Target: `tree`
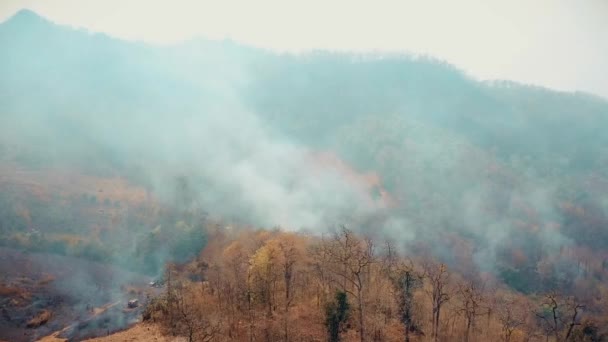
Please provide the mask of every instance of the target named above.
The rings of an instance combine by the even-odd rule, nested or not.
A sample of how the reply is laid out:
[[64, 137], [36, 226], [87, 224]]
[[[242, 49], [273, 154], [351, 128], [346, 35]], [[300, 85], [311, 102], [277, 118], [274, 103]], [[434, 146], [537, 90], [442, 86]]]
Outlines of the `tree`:
[[407, 262], [400, 260], [389, 241], [387, 244], [385, 259], [385, 269], [395, 291], [400, 321], [404, 328], [405, 332], [405, 342], [410, 342], [410, 332], [420, 330], [414, 323], [414, 315], [413, 311], [414, 301], [414, 291], [422, 286], [422, 278], [415, 270], [411, 261]]
[[292, 287], [294, 271], [294, 267], [297, 261], [301, 256], [299, 250], [296, 248], [295, 243], [292, 239], [283, 239], [278, 242], [278, 246], [281, 254], [281, 268], [283, 273], [283, 277], [285, 289], [285, 306], [287, 311], [291, 304], [292, 298]]
[[187, 336], [189, 342], [199, 341], [202, 342], [209, 342], [215, 339], [221, 329], [220, 323], [216, 317], [212, 317], [215, 313], [213, 308], [209, 301], [210, 296], [207, 296], [197, 291], [189, 284], [185, 282], [178, 282], [174, 287], [174, 294], [173, 296], [177, 330], [179, 334]]
[[294, 275], [296, 263], [302, 256], [299, 249], [297, 248], [296, 243], [292, 236], [285, 236], [285, 237], [278, 239], [278, 248], [280, 252], [280, 263], [283, 276], [285, 292], [284, 314], [283, 323], [284, 321], [283, 329], [283, 333], [285, 341], [289, 340], [288, 326], [289, 322], [289, 310], [292, 304], [294, 297], [292, 289], [293, 285]]
[[471, 330], [475, 328], [476, 320], [477, 317], [486, 313], [488, 311], [482, 311], [483, 307], [482, 306], [485, 299], [483, 293], [483, 286], [481, 286], [475, 281], [472, 281], [460, 284], [457, 291], [460, 298], [460, 303], [456, 309], [456, 312], [464, 316], [465, 322], [465, 335], [464, 342], [469, 342]]
[[499, 306], [497, 310], [497, 316], [501, 326], [502, 338], [504, 342], [510, 342], [513, 332], [525, 323], [526, 319], [524, 314], [525, 310], [521, 310], [518, 304], [519, 304], [515, 299], [507, 298], [500, 298], [497, 303]]
[[271, 317], [274, 310], [274, 300], [276, 284], [281, 276], [279, 265], [279, 251], [275, 248], [274, 244], [267, 243], [256, 251], [249, 261], [250, 285], [254, 292], [254, 299], [263, 305], [266, 309], [266, 313], [267, 317]]
[[332, 342], [339, 342], [341, 333], [344, 329], [343, 327], [345, 322], [349, 319], [350, 310], [350, 306], [348, 302], [346, 292], [341, 291], [337, 291], [335, 295], [334, 301], [328, 303], [326, 307], [326, 319], [325, 324], [327, 328], [329, 341]]
[[250, 258], [245, 247], [240, 241], [236, 240], [231, 242], [222, 250], [221, 258], [224, 271], [218, 271], [218, 278], [217, 283], [223, 285], [222, 291], [228, 307], [228, 319], [230, 326], [228, 333], [229, 337], [233, 337], [234, 334], [238, 334], [237, 326], [239, 325], [240, 318], [240, 314], [244, 312], [248, 313], [248, 319], [251, 325], [253, 321], [251, 312], [250, 277], [249, 266], [248, 262]]
[[198, 341], [209, 342], [215, 339], [221, 330], [221, 323], [219, 319], [218, 307], [207, 290], [197, 290], [195, 284], [187, 279], [188, 273], [179, 273], [179, 267], [173, 264], [167, 264], [164, 278], [166, 286], [165, 295], [151, 301], [144, 313], [144, 317], [148, 319], [155, 317], [160, 314], [160, 324], [171, 334], [186, 337], [189, 342]]
[[360, 341], [365, 341], [364, 300], [364, 292], [368, 281], [366, 272], [371, 264], [375, 262], [373, 241], [369, 238], [361, 240], [356, 237], [352, 231], [343, 226], [340, 231], [333, 235], [329, 241], [322, 241], [319, 256], [325, 258], [325, 263], [329, 271], [335, 275], [338, 279], [336, 280], [343, 291], [354, 296], [357, 302]]
[[435, 342], [439, 340], [439, 325], [442, 306], [451, 298], [448, 291], [448, 283], [450, 279], [450, 274], [446, 265], [442, 263], [438, 264], [431, 261], [423, 264], [424, 274], [424, 278], [428, 280], [430, 284], [430, 289], [426, 291], [431, 300], [432, 308], [432, 336]]
[[581, 325], [580, 321], [580, 317], [582, 310], [585, 306], [579, 302], [573, 297], [568, 297], [564, 298], [555, 292], [546, 294], [541, 302], [540, 310], [536, 315], [540, 322], [541, 326], [545, 332], [547, 339], [549, 335], [553, 335], [556, 341], [568, 341], [572, 335], [574, 327]]

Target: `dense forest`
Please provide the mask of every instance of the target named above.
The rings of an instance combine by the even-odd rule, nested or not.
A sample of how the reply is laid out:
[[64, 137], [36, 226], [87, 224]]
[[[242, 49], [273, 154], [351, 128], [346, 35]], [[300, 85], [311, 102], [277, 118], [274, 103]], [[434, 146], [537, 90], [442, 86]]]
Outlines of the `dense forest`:
[[33, 252], [53, 253], [98, 261], [163, 279], [165, 294], [150, 301], [145, 317], [162, 325], [168, 334], [178, 334], [196, 341], [351, 341], [437, 340], [446, 341], [602, 341], [607, 339], [608, 205], [608, 100], [589, 94], [560, 92], [506, 81], [478, 81], [453, 66], [429, 57], [404, 54], [363, 54], [322, 51], [298, 54], [282, 54], [223, 41], [196, 40], [160, 47], [57, 25], [29, 11], [22, 11], [0, 25], [0, 217], [0, 244]]

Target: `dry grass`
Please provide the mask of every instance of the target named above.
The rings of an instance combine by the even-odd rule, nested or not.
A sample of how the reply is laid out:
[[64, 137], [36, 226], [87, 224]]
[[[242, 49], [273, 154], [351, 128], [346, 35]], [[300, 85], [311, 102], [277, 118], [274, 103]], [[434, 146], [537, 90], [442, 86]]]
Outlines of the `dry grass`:
[[[168, 336], [164, 336], [158, 326], [154, 324], [142, 324], [138, 324], [129, 329], [108, 336], [91, 339], [85, 341], [94, 342], [122, 342], [126, 341], [135, 342], [177, 342], [186, 341], [185, 339], [177, 337]], [[51, 342], [51, 340], [46, 342]]]
[[40, 312], [34, 317], [29, 321], [27, 322], [26, 327], [29, 328], [36, 328], [41, 326], [47, 323], [52, 317], [52, 311], [48, 310], [45, 309]]
[[58, 336], [60, 333], [60, 332], [56, 332], [51, 335], [47, 336], [46, 336], [36, 341], [39, 342], [67, 342], [68, 340], [63, 338], [59, 338]]

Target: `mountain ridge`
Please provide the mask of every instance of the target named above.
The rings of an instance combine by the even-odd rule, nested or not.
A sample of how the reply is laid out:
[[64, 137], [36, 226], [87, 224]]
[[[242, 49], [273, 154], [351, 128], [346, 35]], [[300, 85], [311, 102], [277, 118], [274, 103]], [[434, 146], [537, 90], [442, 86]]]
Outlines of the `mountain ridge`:
[[[313, 56], [316, 54], [334, 54], [348, 56], [370, 56], [378, 58], [394, 57], [400, 59], [430, 61], [437, 65], [446, 65], [454, 71], [461, 72], [457, 66], [446, 61], [429, 56], [421, 56], [405, 52], [399, 53], [389, 52], [385, 53], [379, 52], [372, 52], [354, 53], [347, 51], [331, 51], [320, 49], [316, 49], [301, 53], [280, 53], [267, 49], [257, 47], [241, 43], [227, 39], [220, 39], [216, 40], [198, 37], [185, 40], [177, 43], [164, 45], [164, 44], [159, 45], [139, 40], [130, 40], [115, 36], [102, 32], [93, 31], [85, 28], [80, 28], [56, 23], [44, 16], [28, 8], [22, 8], [9, 17], [4, 21], [0, 23], [0, 31], [7, 26], [15, 26], [21, 29], [30, 28], [34, 26], [41, 28], [62, 29], [89, 35], [102, 36], [109, 39], [122, 42], [127, 44], [143, 46], [156, 49], [170, 49], [179, 48], [185, 46], [208, 46], [206, 47], [228, 46], [234, 49], [263, 51], [278, 55], [291, 56]], [[608, 100], [600, 95], [585, 91], [576, 90], [574, 91], [567, 91], [557, 90], [547, 86], [528, 84], [512, 80], [502, 79], [490, 79], [477, 82], [489, 84], [501, 84], [508, 83], [512, 86], [524, 87], [538, 90], [543, 89], [547, 91], [576, 96], [580, 95], [593, 97], [608, 103]], [[467, 75], [467, 78], [475, 79]]]

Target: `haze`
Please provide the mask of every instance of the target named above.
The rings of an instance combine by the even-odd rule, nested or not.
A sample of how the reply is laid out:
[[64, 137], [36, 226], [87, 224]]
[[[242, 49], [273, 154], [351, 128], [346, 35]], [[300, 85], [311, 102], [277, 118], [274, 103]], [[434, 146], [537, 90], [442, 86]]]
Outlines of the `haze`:
[[278, 1], [268, 0], [251, 2], [229, 1], [182, 1], [160, 2], [142, 0], [128, 1], [88, 1], [68, 0], [50, 1], [38, 0], [24, 1], [7, 0], [0, 2], [0, 22], [22, 8], [29, 8], [55, 22], [107, 33], [120, 38], [158, 43], [173, 43], [199, 36], [214, 39], [233, 39], [240, 42], [285, 51], [298, 51], [316, 49], [367, 51], [371, 50], [396, 51], [430, 55], [455, 65], [478, 79], [506, 79], [568, 91], [585, 91], [608, 97], [608, 2], [601, 0], [575, 1], [571, 0], [507, 1], [492, 0], [436, 1], [319, 1]]
[[[427, 3], [306, 3], [263, 2], [252, 5], [187, 2], [163, 6], [146, 2], [3, 2], [0, 30], [0, 340], [33, 341], [53, 333], [76, 341], [129, 327], [152, 311], [167, 334], [190, 336], [189, 341], [207, 341], [205, 325], [222, 341], [279, 341], [339, 341], [341, 329], [346, 341], [406, 341], [409, 333], [425, 332], [422, 341], [551, 341], [601, 341], [608, 328], [608, 103], [606, 93], [605, 5], [599, 2], [462, 3], [438, 6]], [[336, 323], [336, 308], [353, 304], [350, 323]], [[518, 340], [501, 335], [512, 328], [512, 313], [517, 311]], [[478, 308], [491, 308], [477, 326]], [[413, 322], [397, 312], [414, 314]]]

